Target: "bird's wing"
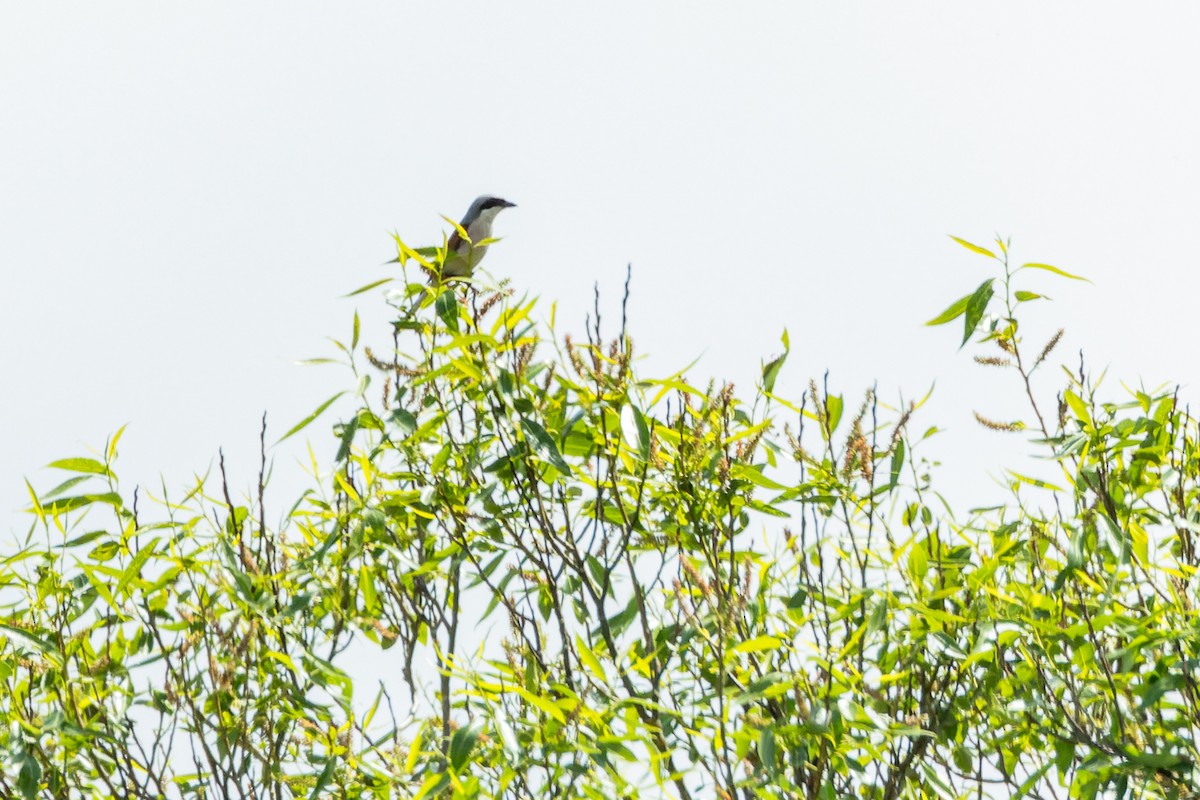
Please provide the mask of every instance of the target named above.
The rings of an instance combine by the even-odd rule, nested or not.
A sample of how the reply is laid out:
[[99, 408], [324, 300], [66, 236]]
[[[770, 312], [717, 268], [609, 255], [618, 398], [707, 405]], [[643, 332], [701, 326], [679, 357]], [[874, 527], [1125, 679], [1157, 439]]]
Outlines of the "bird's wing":
[[448, 240], [447, 246], [448, 252], [460, 252], [465, 242], [460, 235], [457, 229], [453, 231]]

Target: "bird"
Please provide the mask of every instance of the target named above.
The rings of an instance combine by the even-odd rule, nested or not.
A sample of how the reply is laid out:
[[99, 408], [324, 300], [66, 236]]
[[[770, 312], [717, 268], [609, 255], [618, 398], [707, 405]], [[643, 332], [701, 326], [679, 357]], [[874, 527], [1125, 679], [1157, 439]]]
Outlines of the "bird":
[[466, 232], [467, 238], [463, 238], [458, 229], [453, 232], [447, 242], [446, 254], [441, 270], [441, 279], [470, 277], [478, 264], [486, 254], [489, 245], [483, 243], [492, 238], [492, 225], [497, 214], [507, 208], [515, 207], [516, 204], [492, 195], [481, 195], [474, 200], [460, 223], [459, 228]]

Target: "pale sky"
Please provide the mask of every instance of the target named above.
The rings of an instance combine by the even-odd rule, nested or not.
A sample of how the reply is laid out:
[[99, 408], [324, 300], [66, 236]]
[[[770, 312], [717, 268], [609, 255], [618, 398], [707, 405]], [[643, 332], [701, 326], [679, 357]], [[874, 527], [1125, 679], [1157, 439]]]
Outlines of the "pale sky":
[[[385, 337], [377, 299], [339, 296], [386, 273], [393, 229], [416, 245], [440, 241], [443, 214], [458, 218], [476, 194], [497, 193], [520, 205], [500, 216], [486, 269], [559, 306], [559, 329], [579, 332], [597, 282], [612, 309], [629, 263], [633, 264], [632, 330], [647, 375], [671, 372], [702, 355], [692, 377], [731, 377], [747, 392], [787, 327], [794, 350], [778, 386], [793, 395], [827, 369], [851, 406], [873, 380], [888, 401], [937, 391], [915, 427], [943, 427], [941, 484], [977, 506], [1000, 498], [991, 478], [1031, 448], [977, 427], [972, 409], [1002, 419], [1024, 411], [1016, 385], [957, 352], [958, 329], [928, 329], [921, 324], [986, 277], [985, 262], [950, 242], [947, 233], [984, 243], [997, 233], [1013, 236], [1016, 256], [1088, 275], [1095, 285], [1035, 280], [1056, 301], [1030, 314], [1038, 342], [1063, 323], [1068, 334], [1055, 359], [1074, 363], [1082, 345], [1119, 397], [1118, 381], [1179, 382], [1194, 403], [1200, 370], [1193, 353], [1200, 182], [1199, 7], [1189, 3], [711, 3], [289, 3], [8, 3], [0, 7], [0, 515], [4, 535], [26, 528], [24, 476], [44, 491], [64, 476], [43, 468], [53, 459], [85, 454], [126, 422], [120, 470], [126, 482], [182, 487], [224, 447], [238, 488], [253, 480], [260, 414], [267, 410], [274, 438], [351, 380], [336, 368], [298, 367], [295, 360], [334, 354], [325, 336], [347, 337], [357, 307], [368, 343]], [[276, 450], [276, 514], [304, 485], [297, 440]], [[329, 418], [308, 430], [319, 452], [330, 456]]]

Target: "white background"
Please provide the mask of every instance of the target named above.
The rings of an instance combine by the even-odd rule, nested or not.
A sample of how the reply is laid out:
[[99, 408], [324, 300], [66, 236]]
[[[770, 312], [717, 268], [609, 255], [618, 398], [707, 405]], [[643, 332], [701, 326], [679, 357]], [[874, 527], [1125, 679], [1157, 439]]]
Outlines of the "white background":
[[[1017, 256], [1089, 275], [1095, 285], [1030, 278], [1056, 300], [1030, 312], [1032, 347], [1063, 324], [1069, 332], [1054, 361], [1075, 364], [1082, 346], [1119, 399], [1120, 383], [1183, 384], [1184, 399], [1195, 397], [1194, 318], [1200, 193], [1197, 8], [1191, 4], [751, 3], [452, 3], [6, 3], [0, 11], [0, 530], [6, 541], [27, 529], [25, 477], [44, 490], [64, 476], [43, 466], [56, 458], [86, 454], [128, 422], [120, 465], [125, 487], [182, 489], [224, 446], [236, 486], [247, 489], [257, 469], [257, 426], [265, 409], [274, 439], [351, 379], [336, 368], [295, 366], [296, 359], [334, 354], [325, 336], [348, 338], [353, 310], [363, 311], [365, 340], [385, 341], [376, 297], [338, 297], [387, 273], [393, 229], [415, 244], [433, 243], [479, 192], [498, 193], [520, 205], [500, 216], [487, 270], [559, 307], [559, 329], [580, 332], [597, 283], [611, 318], [628, 262], [633, 264], [632, 328], [646, 375], [668, 373], [701, 355], [692, 379], [731, 378], [747, 392], [787, 327], [794, 350], [779, 387], [794, 396], [828, 368], [851, 409], [873, 380], [888, 402], [937, 390], [914, 427], [941, 426], [938, 481], [965, 505], [989, 505], [1003, 495], [994, 478], [1033, 451], [1028, 442], [978, 428], [971, 411], [1006, 420], [1024, 413], [1017, 385], [956, 351], [960, 329], [928, 329], [921, 324], [989, 275], [987, 262], [950, 242], [947, 233], [981, 242], [1011, 234]], [[275, 449], [275, 514], [305, 486], [300, 439]], [[306, 432], [322, 457], [333, 453], [329, 417]], [[1057, 378], [1040, 384], [1051, 405]]]

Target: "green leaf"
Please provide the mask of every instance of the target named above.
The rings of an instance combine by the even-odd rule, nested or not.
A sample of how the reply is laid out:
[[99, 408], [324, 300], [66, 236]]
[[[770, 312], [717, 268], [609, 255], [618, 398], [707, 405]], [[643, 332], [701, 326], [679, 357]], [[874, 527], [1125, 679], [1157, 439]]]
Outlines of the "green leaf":
[[1032, 292], [1019, 290], [1015, 292], [1015, 297], [1018, 302], [1026, 302], [1038, 299], [1051, 299], [1043, 295]]
[[1059, 772], [1060, 776], [1066, 775], [1075, 757], [1075, 743], [1068, 740], [1056, 739], [1054, 743], [1055, 755], [1054, 763]]
[[575, 641], [580, 661], [599, 680], [603, 683], [607, 683], [608, 679], [602, 664], [593, 651], [589, 648], [581, 637], [577, 635]]
[[159, 540], [155, 539], [138, 550], [121, 576], [114, 590], [114, 594], [121, 594], [131, 582], [140, 577], [141, 568], [155, 553], [154, 546]]
[[11, 625], [0, 623], [0, 634], [8, 636], [24, 643], [32, 647], [41, 654], [46, 655], [52, 653], [54, 649], [52, 644], [48, 641]]
[[790, 345], [788, 334], [785, 328], [781, 337], [781, 340], [785, 348], [783, 353], [765, 364], [762, 369], [763, 382], [763, 386], [766, 392], [770, 393], [774, 391], [775, 383], [780, 370], [789, 355]]
[[947, 323], [955, 319], [965, 313], [969, 301], [972, 295], [965, 295], [953, 303], [940, 314], [934, 318], [926, 322], [925, 325], [930, 326], [935, 326]]
[[338, 450], [334, 459], [338, 462], [346, 461], [350, 453], [354, 437], [359, 427], [359, 417], [356, 415], [344, 424], [341, 436]]
[[1018, 269], [1034, 269], [1046, 271], [1074, 280], [1078, 280], [1092, 283], [1089, 279], [1069, 273], [1050, 265], [1041, 263], [1027, 263]]
[[651, 448], [651, 436], [649, 426], [643, 413], [637, 405], [631, 404], [632, 412], [637, 430], [639, 443], [639, 457], [642, 462], [648, 462]]
[[[606, 620], [611, 633], [615, 637], [620, 636], [624, 631], [634, 620], [638, 613], [639, 607], [637, 601], [637, 596], [633, 595], [624, 609]], [[593, 638], [599, 637], [601, 634], [598, 628], [593, 634]]]
[[1070, 536], [1068, 546], [1067, 555], [1068, 569], [1073, 571], [1081, 567], [1085, 559], [1084, 547], [1087, 538], [1086, 533], [1082, 530], [1076, 530]]
[[362, 719], [361, 725], [363, 730], [370, 730], [370, 725], [377, 711], [384, 696], [385, 687], [381, 684], [378, 692], [377, 692], [375, 700]]
[[451, 775], [446, 772], [432, 773], [424, 780], [419, 790], [413, 798], [413, 800], [423, 800], [427, 797], [434, 797], [439, 795], [445, 787], [449, 786], [451, 782]]
[[91, 458], [69, 458], [51, 462], [48, 466], [53, 468], [89, 474], [110, 475], [110, 470], [103, 464]]
[[727, 652], [730, 654], [737, 654], [761, 652], [777, 649], [782, 645], [782, 640], [778, 637], [770, 635], [760, 635], [731, 647]]
[[1168, 418], [1175, 407], [1175, 399], [1169, 396], [1163, 398], [1156, 407], [1153, 414], [1153, 419], [1160, 424], [1166, 424]]
[[517, 688], [517, 693], [532, 705], [560, 723], [565, 723], [566, 718], [561, 708], [548, 698], [522, 688]]
[[1164, 753], [1150, 753], [1142, 752], [1129, 754], [1128, 759], [1131, 763], [1155, 770], [1172, 770], [1181, 766], [1191, 765], [1187, 757], [1178, 754]]
[[321, 415], [324, 411], [338, 399], [347, 392], [341, 391], [336, 394], [317, 407], [318, 408], [294, 426], [277, 441], [276, 444], [286, 440], [296, 433], [305, 428]]
[[123, 503], [121, 496], [113, 491], [104, 493], [74, 496], [49, 500], [42, 503], [42, 508], [53, 513], [61, 514], [91, 505], [95, 503], [106, 503], [116, 508], [121, 508]]
[[456, 773], [461, 771], [467, 765], [469, 757], [479, 738], [480, 729], [477, 725], [473, 724], [456, 730], [452, 736], [449, 747], [449, 757], [452, 768]]
[[568, 464], [564, 461], [554, 440], [541, 425], [535, 421], [526, 418], [521, 420], [521, 426], [526, 435], [527, 439], [531, 441], [535, 451], [543, 460], [551, 464], [556, 469], [565, 476], [572, 476], [572, 471]]
[[14, 765], [20, 764], [16, 783], [17, 788], [25, 800], [34, 800], [38, 793], [42, 776], [42, 768], [36, 758], [26, 750], [23, 745], [10, 746], [10, 758]]
[[316, 800], [321, 797], [324, 790], [332, 780], [335, 774], [336, 760], [331, 757], [327, 760], [324, 768], [316, 780], [312, 791], [309, 796], [309, 800]]
[[1021, 785], [1010, 800], [1019, 800], [1031, 791], [1038, 783], [1042, 777], [1049, 769], [1053, 765], [1053, 761], [1048, 760], [1032, 773]]
[[408, 411], [402, 408], [395, 408], [389, 416], [390, 421], [396, 425], [402, 431], [407, 435], [413, 433], [417, 427], [417, 421], [415, 416]]
[[759, 755], [761, 763], [770, 777], [775, 778], [778, 772], [777, 759], [777, 747], [774, 726], [769, 725], [761, 731], [759, 742]]
[[437, 296], [435, 303], [435, 310], [438, 316], [451, 331], [458, 332], [458, 320], [459, 308], [457, 298], [453, 288], [447, 287]]
[[1114, 556], [1123, 564], [1128, 563], [1129, 545], [1129, 537], [1123, 532], [1118, 524], [1106, 513], [1100, 511], [1096, 515], [1105, 525], [1097, 525], [1097, 532], [1103, 531], [1106, 535], [1105, 540]]
[[45, 493], [42, 497], [42, 504], [48, 503], [52, 499], [64, 493], [80, 483], [91, 479], [92, 474], [81, 474], [67, 479], [57, 486]]
[[731, 477], [738, 479], [743, 479], [755, 485], [772, 490], [781, 491], [788, 489], [788, 487], [763, 475], [760, 468], [752, 465], [734, 464], [730, 470]]
[[976, 245], [954, 236], [950, 236], [950, 238], [964, 247], [971, 251], [994, 259], [996, 258], [995, 254], [985, 248]]
[[993, 295], [993, 279], [988, 279], [982, 283], [968, 299], [965, 313], [963, 338], [960, 347], [966, 344], [974, 333], [987, 308], [989, 302]]
[[1087, 405], [1076, 393], [1067, 389], [1064, 393], [1064, 399], [1075, 415], [1078, 420], [1082, 421], [1090, 427], [1093, 423]]
[[290, 671], [294, 673], [300, 672], [291, 657], [284, 653], [276, 651], [266, 651], [265, 657], [278, 662]]
[[888, 606], [886, 596], [875, 603], [870, 617], [867, 623], [866, 634], [870, 636], [883, 629], [888, 619]]
[[521, 755], [520, 741], [515, 731], [504, 715], [502, 706], [496, 705], [494, 720], [506, 755], [515, 763]]
[[352, 297], [363, 293], [392, 281], [395, 279], [388, 277], [373, 282], [359, 288], [343, 296], [343, 298]]
[[379, 595], [374, 587], [374, 577], [365, 564], [359, 567], [359, 590], [362, 594], [362, 610], [369, 614], [378, 614], [379, 604]]
[[98, 538], [109, 535], [107, 530], [94, 530], [74, 538], [65, 543], [64, 546], [68, 548], [82, 545], [91, 542]]
[[903, 438], [897, 439], [895, 448], [893, 452], [890, 464], [890, 469], [889, 488], [894, 489], [897, 485], [904, 465], [906, 446]]
[[839, 395], [827, 395], [825, 399], [825, 406], [827, 414], [828, 426], [828, 433], [831, 434], [837, 429], [844, 409], [844, 399]]
[[1034, 487], [1059, 492], [1064, 491], [1061, 487], [1043, 480], [1024, 475], [1011, 470], [1006, 470], [1006, 472], [1020, 483], [1027, 484]]
[[909, 572], [916, 582], [920, 582], [924, 577], [928, 567], [927, 545], [922, 542], [911, 548], [908, 562]]
[[116, 458], [118, 444], [122, 437], [128, 425], [122, 425], [111, 438], [106, 449], [107, 455], [107, 459], [106, 460], [110, 462]]
[[773, 359], [765, 364], [762, 368], [762, 377], [764, 390], [769, 393], [774, 391], [775, 383], [779, 372], [786, 359], [786, 353]]
[[744, 691], [735, 694], [734, 701], [740, 705], [746, 705], [766, 697], [777, 697], [791, 692], [794, 684], [794, 678], [777, 671], [766, 672], [763, 677], [751, 683]]
[[119, 550], [119, 544], [114, 541], [109, 541], [101, 544], [92, 549], [87, 555], [88, 559], [98, 562], [104, 562], [109, 560], [115, 556]]
[[[751, 499], [747, 504], [747, 508], [779, 518], [787, 519], [792, 518], [792, 513], [755, 499]], [[790, 498], [785, 494], [773, 501], [777, 503]]]

